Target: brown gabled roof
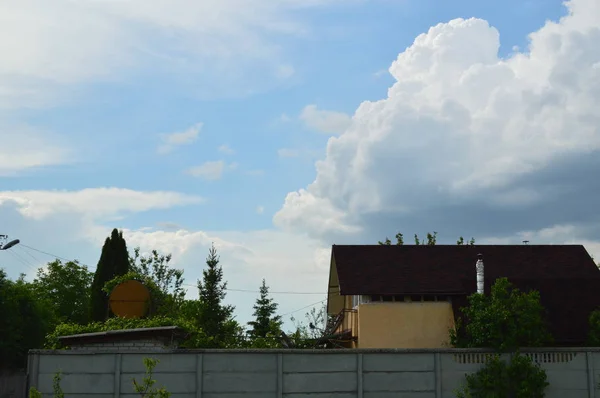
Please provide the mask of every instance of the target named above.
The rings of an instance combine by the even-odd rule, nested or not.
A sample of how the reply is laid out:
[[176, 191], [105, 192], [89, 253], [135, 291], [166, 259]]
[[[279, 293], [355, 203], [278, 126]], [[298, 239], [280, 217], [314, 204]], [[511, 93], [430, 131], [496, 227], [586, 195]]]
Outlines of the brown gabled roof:
[[332, 264], [336, 265], [341, 295], [420, 295], [425, 294], [456, 295], [455, 305], [467, 305], [466, 296], [476, 292], [476, 280], [475, 265], [479, 252], [483, 255], [485, 271], [485, 289], [487, 293], [496, 278], [506, 277], [521, 290], [535, 289], [540, 292], [542, 303], [548, 312], [550, 328], [558, 344], [578, 344], [583, 342], [588, 331], [587, 321], [591, 311], [600, 306], [600, 270], [582, 245], [486, 245], [466, 246], [450, 245], [422, 246], [408, 245], [403, 246], [365, 245], [334, 245], [332, 249]]

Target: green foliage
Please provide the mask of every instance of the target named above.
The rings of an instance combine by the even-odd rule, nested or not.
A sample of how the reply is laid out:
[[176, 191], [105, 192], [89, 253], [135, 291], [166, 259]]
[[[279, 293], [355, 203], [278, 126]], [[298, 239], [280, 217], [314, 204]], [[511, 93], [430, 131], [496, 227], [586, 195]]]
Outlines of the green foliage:
[[281, 326], [282, 324], [281, 317], [276, 315], [278, 304], [273, 299], [269, 297], [269, 289], [264, 278], [260, 290], [260, 296], [257, 300], [254, 306], [254, 311], [253, 315], [255, 319], [247, 324], [253, 328], [249, 332], [249, 334], [253, 339], [260, 338], [264, 338], [268, 335], [276, 336], [280, 334]]
[[496, 397], [501, 398], [505, 397], [524, 398], [542, 398], [545, 396], [544, 392], [548, 385], [546, 372], [540, 366], [536, 364], [528, 357], [517, 353], [511, 357], [509, 364], [505, 362], [497, 354], [488, 359], [484, 367], [477, 372], [473, 374], [466, 375], [466, 382], [456, 393], [457, 398], [481, 398]]
[[[437, 244], [437, 235], [438, 233], [434, 231], [433, 234], [428, 232], [426, 235], [426, 239], [421, 240], [417, 234], [414, 234], [414, 239], [415, 245], [427, 245], [432, 246]], [[396, 245], [404, 245], [404, 237], [402, 233], [398, 233], [395, 235], [396, 241]], [[384, 241], [379, 241], [378, 244], [381, 245], [393, 245], [390, 239], [386, 237]], [[464, 245], [466, 240], [461, 236], [457, 241], [457, 245]], [[470, 238], [472, 239], [467, 243], [472, 246], [475, 244], [475, 238]]]
[[494, 284], [490, 295], [474, 294], [469, 297], [469, 306], [461, 309], [466, 319], [466, 324], [458, 320], [456, 328], [452, 330], [450, 336], [451, 344], [456, 347], [467, 347], [490, 348], [503, 352], [516, 350], [522, 347], [540, 347], [552, 340], [546, 326], [545, 317], [545, 308], [541, 305], [539, 292], [533, 291], [527, 293], [521, 292], [516, 288], [505, 278], [500, 278]]
[[93, 277], [93, 273], [88, 271], [87, 267], [81, 265], [76, 261], [70, 261], [63, 264], [59, 259], [48, 263], [46, 267], [38, 270], [36, 279], [32, 282], [38, 297], [50, 304], [56, 316], [58, 323], [79, 323], [84, 324], [88, 322], [88, 310], [90, 298], [90, 289]]
[[596, 309], [590, 314], [589, 319], [589, 327], [588, 342], [588, 346], [596, 347], [600, 347], [600, 309]]
[[[60, 385], [62, 377], [62, 373], [60, 370], [53, 376], [53, 396], [56, 398], [64, 398], [64, 393]], [[30, 387], [28, 397], [31, 398], [42, 398], [42, 393], [34, 387]]]
[[486, 398], [491, 397], [542, 398], [548, 383], [545, 371], [526, 356], [518, 354], [521, 347], [538, 347], [550, 342], [551, 338], [544, 319], [545, 311], [540, 302], [540, 297], [538, 291], [521, 292], [505, 278], [499, 278], [494, 284], [490, 295], [476, 294], [469, 296], [469, 306], [461, 309], [466, 319], [466, 324], [461, 318], [457, 319], [456, 328], [450, 331], [451, 344], [456, 347], [468, 347], [491, 348], [498, 352], [513, 352], [509, 363], [504, 362], [499, 355], [492, 356], [478, 372], [466, 376], [466, 381], [462, 388], [457, 391], [457, 398]]
[[114, 228], [110, 237], [106, 238], [102, 251], [94, 276], [91, 288], [90, 299], [90, 315], [89, 319], [92, 321], [104, 321], [110, 314], [108, 306], [108, 295], [103, 290], [105, 284], [117, 276], [127, 274], [129, 270], [130, 262], [126, 244], [121, 232]]
[[167, 391], [164, 387], [158, 388], [154, 387], [155, 381], [152, 374], [153, 370], [159, 362], [159, 360], [154, 358], [144, 358], [144, 364], [146, 369], [145, 376], [143, 379], [141, 384], [137, 382], [135, 378], [132, 378], [132, 382], [134, 387], [135, 392], [139, 394], [143, 398], [170, 398], [171, 393]]
[[20, 368], [25, 366], [27, 362], [27, 353], [29, 349], [42, 347], [45, 335], [52, 327], [54, 321], [50, 302], [38, 298], [34, 288], [30, 283], [25, 282], [23, 273], [16, 282], [9, 280], [5, 272], [0, 268], [0, 307], [2, 314], [0, 318], [0, 367], [15, 367]]
[[130, 258], [130, 269], [134, 272], [142, 276], [147, 280], [152, 280], [156, 287], [160, 293], [161, 301], [158, 305], [160, 309], [164, 313], [171, 313], [178, 310], [185, 297], [185, 291], [183, 287], [184, 280], [183, 275], [184, 271], [181, 269], [170, 268], [169, 264], [172, 258], [171, 254], [165, 255], [160, 254], [157, 250], [153, 250], [149, 256], [141, 256], [139, 247], [134, 249], [134, 256]]
[[227, 283], [223, 281], [223, 272], [222, 268], [219, 264], [219, 257], [217, 254], [216, 247], [212, 246], [206, 261], [207, 265], [207, 269], [203, 270], [203, 280], [198, 282], [199, 298], [197, 326], [202, 328], [208, 336], [211, 336], [214, 348], [224, 348], [231, 345], [235, 342], [234, 336], [240, 335], [242, 331], [238, 324], [234, 321], [232, 316], [235, 307], [230, 305], [225, 305], [223, 302], [226, 296], [226, 289]]
[[168, 326], [178, 326], [187, 333], [187, 336], [181, 345], [184, 348], [205, 348], [210, 346], [210, 339], [190, 321], [182, 318], [171, 318], [163, 316], [151, 317], [153, 318], [139, 319], [111, 318], [103, 322], [95, 322], [84, 325], [74, 324], [61, 324], [56, 327], [54, 331], [46, 336], [45, 348], [52, 349], [68, 348], [61, 345], [58, 337], [86, 333], [103, 332], [113, 330], [119, 330]]

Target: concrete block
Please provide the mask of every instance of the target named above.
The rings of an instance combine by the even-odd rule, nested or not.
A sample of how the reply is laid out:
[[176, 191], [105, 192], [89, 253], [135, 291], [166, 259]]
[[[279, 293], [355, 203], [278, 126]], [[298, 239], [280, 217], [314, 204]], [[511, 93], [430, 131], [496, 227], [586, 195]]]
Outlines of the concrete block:
[[[97, 394], [109, 394], [113, 393], [114, 383], [114, 374], [88, 374], [84, 373], [74, 374], [68, 374], [66, 373], [62, 375], [61, 386], [65, 395], [69, 396], [72, 394], [88, 394], [92, 393]], [[53, 393], [53, 380], [54, 374], [45, 373], [39, 375], [38, 384], [38, 389], [44, 395]]]
[[363, 396], [365, 398], [439, 398], [441, 397], [436, 397], [435, 392], [365, 392]]
[[420, 354], [363, 354], [363, 371], [385, 371], [389, 372], [400, 371], [433, 371], [435, 368], [435, 362], [434, 355]]
[[583, 388], [587, 390], [588, 380], [587, 371], [572, 371], [566, 370], [562, 371], [556, 370], [547, 370], [546, 372], [550, 386], [554, 389], [558, 389], [575, 390]]
[[283, 375], [283, 393], [316, 393], [357, 392], [357, 377], [356, 373], [348, 372], [328, 372], [326, 373], [287, 373]]
[[356, 372], [358, 359], [356, 354], [311, 354], [292, 353], [283, 355], [283, 373], [320, 372]]
[[575, 390], [571, 389], [569, 390], [561, 389], [555, 389], [549, 386], [546, 391], [545, 398], [589, 398], [590, 396], [587, 389], [588, 388]]
[[144, 358], [148, 357], [158, 359], [159, 361], [154, 371], [157, 372], [196, 372], [196, 354], [147, 353], [143, 354], [132, 353], [122, 354], [121, 372], [126, 373], [144, 373], [146, 370], [144, 364]]
[[59, 369], [66, 373], [110, 373], [115, 371], [115, 362], [113, 354], [67, 355], [53, 355], [40, 355], [39, 360], [39, 373], [56, 373]]
[[[153, 377], [156, 381], [154, 387], [159, 388], [164, 386], [170, 393], [194, 393], [196, 390], [196, 373], [184, 373], [180, 372], [174, 373], [154, 372]], [[135, 374], [129, 373], [122, 373], [120, 381], [120, 391], [123, 393], [134, 393], [133, 378], [135, 378], [138, 383], [143, 383], [143, 379], [146, 375], [142, 373]]]
[[282, 397], [289, 398], [357, 398], [358, 396], [357, 392], [351, 393], [348, 392], [344, 393], [284, 393]]
[[222, 353], [214, 354], [212, 353], [203, 355], [203, 368], [205, 372], [275, 372], [277, 368], [277, 354], [272, 354], [266, 353], [262, 354], [252, 353], [227, 353]]
[[365, 391], [374, 392], [404, 392], [435, 391], [435, 374], [432, 372], [369, 372], [363, 374], [363, 387]]
[[219, 372], [204, 373], [203, 382], [203, 391], [209, 393], [250, 392], [264, 392], [266, 393], [275, 392], [277, 387], [277, 379], [275, 373], [259, 373]]
[[255, 393], [249, 392], [227, 393], [203, 393], [201, 398], [278, 398], [277, 394], [274, 390], [273, 392], [261, 392]]

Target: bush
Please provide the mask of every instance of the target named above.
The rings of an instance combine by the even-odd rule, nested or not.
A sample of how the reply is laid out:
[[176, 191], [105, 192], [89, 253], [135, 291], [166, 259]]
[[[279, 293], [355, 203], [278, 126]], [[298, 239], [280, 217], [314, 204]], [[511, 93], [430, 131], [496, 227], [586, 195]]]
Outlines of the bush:
[[180, 347], [189, 348], [203, 348], [208, 346], [208, 339], [202, 331], [194, 326], [192, 322], [182, 319], [160, 316], [146, 319], [128, 319], [116, 317], [111, 318], [104, 322], [96, 322], [83, 325], [69, 323], [59, 324], [52, 333], [46, 336], [45, 348], [52, 349], [68, 348], [62, 346], [58, 337], [86, 333], [103, 332], [113, 330], [121, 330], [141, 328], [147, 328], [167, 326], [177, 326], [184, 330], [187, 335]]
[[532, 361], [529, 357], [515, 353], [508, 364], [504, 361], [496, 354], [487, 361], [485, 366], [477, 372], [466, 376], [466, 382], [464, 386], [456, 392], [458, 398], [481, 398], [496, 397], [533, 398], [543, 398], [545, 389], [549, 385], [545, 371]]
[[588, 346], [595, 347], [600, 347], [600, 309], [597, 309], [591, 313], [589, 319], [589, 329], [588, 342]]

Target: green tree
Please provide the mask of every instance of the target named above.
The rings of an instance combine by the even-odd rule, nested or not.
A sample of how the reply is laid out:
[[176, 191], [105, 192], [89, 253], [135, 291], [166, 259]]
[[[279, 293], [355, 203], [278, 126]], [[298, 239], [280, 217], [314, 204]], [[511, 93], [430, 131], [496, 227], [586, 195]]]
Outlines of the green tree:
[[24, 280], [24, 273], [15, 282], [8, 279], [4, 270], [0, 269], [0, 308], [2, 312], [0, 319], [0, 367], [24, 367], [27, 362], [27, 354], [29, 349], [42, 348], [45, 336], [50, 331], [54, 321], [50, 303], [37, 297], [34, 287]]
[[491, 348], [501, 352], [508, 352], [517, 350], [521, 347], [537, 347], [542, 346], [552, 341], [545, 319], [545, 310], [540, 301], [540, 296], [538, 291], [522, 292], [511, 284], [506, 278], [500, 278], [494, 283], [490, 296], [476, 293], [468, 297], [469, 305], [462, 309], [466, 323], [460, 317], [457, 321], [457, 327], [451, 331], [451, 344], [457, 347]]
[[264, 338], [268, 335], [274, 336], [278, 336], [280, 333], [282, 322], [280, 316], [276, 315], [278, 304], [273, 299], [269, 297], [269, 289], [266, 283], [265, 279], [263, 279], [260, 289], [260, 296], [255, 302], [253, 315], [255, 319], [247, 323], [252, 329], [248, 332], [252, 338]]
[[108, 305], [108, 295], [102, 290], [107, 282], [118, 276], [127, 274], [130, 266], [129, 257], [125, 240], [121, 232], [114, 228], [110, 237], [106, 238], [102, 251], [94, 276], [91, 288], [90, 297], [90, 320], [95, 321], [103, 321], [110, 315]]
[[215, 347], [224, 347], [231, 344], [232, 337], [240, 332], [239, 325], [233, 319], [234, 306], [224, 304], [224, 300], [226, 296], [226, 291], [227, 283], [223, 281], [223, 272], [222, 268], [219, 264], [219, 257], [216, 249], [213, 244], [206, 260], [207, 267], [203, 272], [203, 280], [198, 282], [199, 297], [200, 307], [198, 313], [198, 326], [209, 336], [213, 339]]
[[48, 263], [46, 267], [38, 269], [37, 276], [33, 283], [36, 292], [39, 297], [51, 304], [58, 322], [77, 323], [82, 324], [87, 323], [89, 314], [90, 289], [93, 277], [93, 273], [89, 271], [86, 266], [82, 266], [76, 261], [71, 261], [64, 263], [58, 260]]
[[589, 331], [587, 345], [594, 347], [600, 347], [600, 309], [596, 309], [590, 314], [589, 319]]
[[[437, 235], [438, 233], [434, 231], [433, 233], [426, 233], [426, 239], [420, 239], [418, 235], [414, 233], [414, 239], [415, 245], [427, 245], [432, 246], [437, 244]], [[395, 235], [396, 241], [396, 245], [404, 245], [404, 237], [402, 233], [398, 233]], [[381, 245], [392, 245], [392, 242], [387, 236], [384, 241], [379, 241], [378, 244]], [[457, 241], [457, 245], [464, 245], [466, 240], [461, 236]], [[472, 246], [475, 245], [475, 238], [470, 238], [472, 239], [467, 243]]]

